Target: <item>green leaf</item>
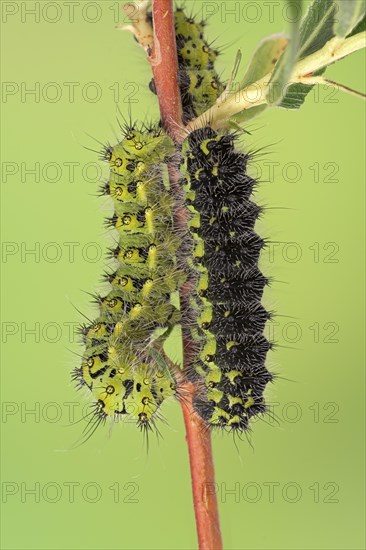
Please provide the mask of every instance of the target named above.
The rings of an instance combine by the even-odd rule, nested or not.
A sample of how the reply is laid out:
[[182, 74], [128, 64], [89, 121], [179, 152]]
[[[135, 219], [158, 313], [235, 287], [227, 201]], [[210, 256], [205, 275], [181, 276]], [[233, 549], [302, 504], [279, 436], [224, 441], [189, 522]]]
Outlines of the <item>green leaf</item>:
[[234, 91], [235, 91], [235, 79], [239, 69], [242, 57], [241, 50], [238, 50], [237, 53], [234, 64], [231, 74], [230, 78], [226, 87], [226, 92], [228, 93]]
[[302, 0], [294, 0], [290, 2], [288, 0], [288, 8], [287, 13], [290, 13], [289, 18], [292, 23], [291, 24], [290, 42], [284, 53], [280, 58], [274, 69], [269, 85], [269, 89], [266, 97], [269, 105], [278, 105], [286, 93], [287, 87], [295, 64], [298, 57], [298, 49], [300, 37], [299, 35], [300, 23], [300, 16], [302, 5]]
[[334, 0], [337, 8], [337, 14], [334, 26], [334, 31], [337, 36], [343, 38], [347, 36], [357, 25], [364, 18], [366, 11], [366, 5], [364, 0]]
[[244, 77], [239, 86], [242, 89], [259, 80], [272, 70], [288, 44], [288, 38], [283, 34], [275, 34], [267, 37], [260, 42], [255, 50]]
[[250, 120], [259, 115], [267, 109], [269, 105], [259, 105], [261, 106], [256, 106], [249, 109], [244, 110], [230, 117], [229, 121], [229, 125], [234, 128], [238, 128], [239, 125], [244, 123]]
[[[301, 24], [300, 33], [299, 60], [313, 53], [324, 46], [328, 41], [334, 37], [334, 30], [336, 7], [333, 0], [314, 0], [310, 6]], [[313, 87], [302, 84], [293, 84], [288, 87], [286, 94], [279, 106], [288, 109], [299, 109], [305, 101], [306, 97]], [[324, 73], [325, 69], [323, 69], [314, 74], [314, 76], [320, 75]]]
[[[286, 94], [281, 103], [278, 107], [289, 109], [299, 109], [305, 101], [306, 97], [311, 90], [315, 86], [298, 83], [289, 86]], [[314, 76], [318, 76], [324, 73], [326, 69], [322, 69], [314, 74]]]
[[366, 14], [363, 18], [352, 31], [348, 36], [353, 36], [359, 33], [366, 31]]
[[305, 101], [307, 95], [313, 87], [307, 85], [301, 84], [294, 84], [289, 87], [286, 95], [279, 106], [283, 108], [290, 109], [299, 109]]
[[173, 377], [170, 371], [169, 366], [167, 362], [161, 353], [156, 349], [150, 346], [147, 350], [147, 351], [150, 356], [156, 363], [163, 372], [168, 377], [173, 381]]
[[[336, 7], [333, 0], [314, 0], [312, 4], [310, 5], [301, 25], [300, 34], [300, 46], [299, 59], [302, 59], [322, 48], [330, 39], [334, 37], [334, 30]], [[341, 0], [347, 2], [349, 0]]]

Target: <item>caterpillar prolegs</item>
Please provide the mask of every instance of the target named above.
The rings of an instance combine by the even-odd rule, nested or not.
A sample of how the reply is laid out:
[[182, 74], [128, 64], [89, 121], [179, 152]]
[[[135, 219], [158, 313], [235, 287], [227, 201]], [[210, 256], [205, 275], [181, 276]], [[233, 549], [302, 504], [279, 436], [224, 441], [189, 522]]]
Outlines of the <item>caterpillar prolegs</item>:
[[[114, 215], [105, 222], [118, 235], [116, 246], [108, 251], [114, 267], [103, 276], [110, 287], [109, 293], [95, 298], [100, 310], [96, 321], [80, 328], [85, 347], [81, 368], [75, 369], [74, 376], [80, 385], [90, 391], [95, 403], [95, 411], [99, 419], [133, 419], [141, 429], [150, 429], [159, 415], [160, 406], [168, 397], [181, 397], [180, 384], [189, 379], [197, 386], [192, 405], [208, 426], [243, 431], [248, 430], [250, 418], [266, 411], [263, 393], [272, 376], [265, 367], [266, 355], [271, 346], [262, 333], [270, 315], [261, 304], [262, 293], [269, 280], [259, 270], [258, 259], [265, 242], [253, 231], [261, 210], [250, 198], [256, 183], [246, 172], [250, 155], [235, 150], [236, 133], [216, 132], [209, 127], [192, 132], [180, 147], [174, 144], [158, 124], [150, 127], [126, 124], [122, 138], [118, 145], [105, 147], [101, 158], [109, 163], [109, 177], [101, 189], [101, 194], [110, 196], [114, 206]], [[180, 81], [185, 123], [213, 104], [225, 88], [213, 67], [218, 54], [203, 38], [204, 23], [197, 23], [179, 8], [175, 14]], [[171, 329], [179, 324], [194, 342], [195, 356], [192, 364], [177, 374], [171, 370], [160, 350]], [[167, 163], [175, 163], [179, 156], [183, 196], [175, 197], [170, 187]], [[187, 308], [184, 304], [182, 313], [175, 305], [177, 292], [187, 280], [195, 284]], [[175, 223], [177, 208], [188, 209], [189, 220], [186, 228], [178, 230]]]

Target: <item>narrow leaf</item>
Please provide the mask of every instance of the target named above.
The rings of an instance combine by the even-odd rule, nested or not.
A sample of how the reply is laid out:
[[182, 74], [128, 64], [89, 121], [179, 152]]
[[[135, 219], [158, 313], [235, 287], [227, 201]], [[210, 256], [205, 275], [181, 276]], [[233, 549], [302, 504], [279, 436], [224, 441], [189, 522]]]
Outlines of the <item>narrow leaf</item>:
[[241, 51], [239, 50], [238, 49], [234, 64], [229, 81], [226, 87], [226, 92], [229, 93], [235, 89], [234, 83], [236, 76], [238, 72], [242, 57]]
[[267, 102], [271, 105], [278, 105], [286, 94], [286, 90], [295, 64], [298, 56], [300, 20], [299, 14], [301, 14], [302, 0], [295, 0], [288, 3], [291, 25], [291, 31], [290, 42], [286, 49], [284, 54], [280, 58], [276, 65], [269, 85], [269, 89], [267, 95]]
[[364, 0], [335, 0], [337, 11], [334, 27], [334, 31], [337, 36], [343, 38], [347, 36], [357, 25], [364, 17], [366, 12], [366, 5]]
[[353, 36], [359, 33], [366, 31], [366, 14], [363, 18], [356, 26], [348, 36]]
[[151, 357], [156, 363], [163, 372], [168, 377], [173, 381], [173, 378], [169, 368], [168, 364], [161, 353], [154, 348], [150, 346], [147, 350], [148, 353]]
[[[336, 9], [333, 0], [314, 0], [310, 6], [301, 24], [300, 32], [299, 59], [302, 59], [320, 49], [325, 45], [327, 41], [334, 37], [334, 31], [333, 31]], [[291, 84], [288, 88], [285, 96], [279, 106], [288, 109], [299, 109], [304, 102], [309, 92], [312, 90], [313, 86], [301, 84]], [[325, 69], [321, 69], [316, 75], [324, 74]]]
[[[305, 101], [308, 94], [312, 89], [314, 85], [308, 85], [300, 83], [296, 83], [289, 86], [287, 90], [286, 94], [279, 106], [282, 108], [291, 109], [299, 109]], [[314, 76], [323, 74], [326, 69], [322, 69], [314, 74]]]
[[[333, 28], [335, 19], [336, 7], [333, 0], [314, 0], [312, 4], [310, 5], [301, 25], [300, 34], [300, 45], [299, 60], [309, 55], [322, 48], [330, 39], [334, 37], [334, 32]], [[341, 0], [346, 2], [349, 0]]]
[[236, 128], [240, 125], [248, 121], [261, 114], [268, 108], [268, 105], [259, 105], [261, 106], [256, 106], [252, 108], [244, 110], [232, 116], [229, 120], [229, 125]]
[[288, 44], [288, 38], [283, 34], [275, 34], [267, 37], [260, 42], [255, 50], [244, 77], [239, 86], [242, 89], [259, 80], [272, 70]]

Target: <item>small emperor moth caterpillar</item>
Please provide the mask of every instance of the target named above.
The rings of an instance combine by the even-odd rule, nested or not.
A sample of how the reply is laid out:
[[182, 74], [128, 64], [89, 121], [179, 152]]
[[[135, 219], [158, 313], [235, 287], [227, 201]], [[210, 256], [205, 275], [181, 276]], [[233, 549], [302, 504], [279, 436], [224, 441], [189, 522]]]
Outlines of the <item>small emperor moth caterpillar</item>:
[[236, 151], [234, 147], [235, 134], [222, 134], [207, 127], [190, 134], [183, 145], [183, 156], [182, 175], [184, 179], [185, 201], [191, 216], [188, 224], [192, 239], [192, 253], [186, 262], [196, 282], [195, 292], [191, 297], [190, 304], [191, 310], [189, 328], [197, 347], [197, 354], [189, 377], [196, 382], [203, 381], [204, 387], [194, 398], [194, 408], [211, 427], [222, 427], [239, 431], [248, 429], [250, 418], [266, 410], [263, 394], [266, 384], [273, 379], [265, 366], [266, 355], [271, 346], [263, 335], [264, 326], [270, 315], [261, 304], [262, 293], [268, 281], [258, 268], [259, 254], [265, 243], [254, 231], [254, 225], [262, 210], [249, 199], [256, 182], [247, 174], [248, 155]]
[[[188, 17], [184, 12], [182, 8], [177, 8], [174, 15], [175, 21], [176, 40], [179, 69], [179, 80], [184, 117], [184, 122], [188, 122], [191, 119], [201, 114], [211, 106], [223, 92], [225, 88], [214, 68], [214, 62], [219, 54], [218, 50], [213, 49], [204, 38], [204, 28], [206, 24], [204, 21], [196, 23], [193, 17]], [[150, 81], [150, 89], [155, 92], [154, 80]]]
[[100, 419], [113, 418], [124, 418], [133, 419], [145, 430], [151, 428], [160, 405], [168, 397], [177, 395], [177, 385], [173, 375], [157, 358], [159, 354], [153, 346], [157, 333], [161, 344], [171, 328], [180, 321], [180, 311], [172, 304], [172, 296], [185, 280], [185, 275], [177, 264], [176, 253], [182, 238], [173, 229], [172, 209], [173, 203], [165, 162], [167, 157], [175, 151], [171, 141], [158, 126], [138, 128], [132, 125], [126, 125], [122, 139], [116, 146], [105, 146], [102, 158], [109, 163], [110, 171], [109, 178], [100, 191], [113, 199], [114, 215], [105, 222], [118, 232], [118, 245], [108, 253], [115, 264], [114, 270], [105, 274], [105, 279], [112, 288], [105, 296], [95, 296], [99, 309], [99, 316], [94, 322], [80, 329], [86, 347], [81, 366], [74, 371], [74, 378], [90, 391], [95, 401], [95, 412]]

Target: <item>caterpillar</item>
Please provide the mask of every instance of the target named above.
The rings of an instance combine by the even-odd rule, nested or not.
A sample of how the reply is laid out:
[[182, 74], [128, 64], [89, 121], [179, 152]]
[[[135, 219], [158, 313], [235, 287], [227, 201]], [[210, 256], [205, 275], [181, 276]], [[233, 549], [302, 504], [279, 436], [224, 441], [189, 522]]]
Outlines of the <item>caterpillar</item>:
[[168, 332], [180, 321], [180, 311], [172, 304], [172, 296], [186, 277], [177, 265], [176, 254], [180, 241], [179, 234], [173, 232], [172, 221], [172, 207], [173, 199], [169, 191], [169, 181], [166, 172], [165, 158], [175, 151], [171, 141], [158, 125], [150, 127], [127, 125], [123, 129], [123, 139], [115, 146], [106, 145], [101, 158], [110, 164], [109, 180], [101, 187], [101, 194], [107, 195], [113, 200], [114, 212], [112, 217], [106, 220], [106, 225], [118, 231], [118, 242], [116, 247], [109, 250], [109, 256], [115, 264], [115, 268], [103, 276], [112, 288], [105, 296], [94, 296], [99, 308], [99, 316], [95, 321], [80, 328], [85, 350], [81, 366], [74, 371], [74, 380], [91, 392], [95, 402], [95, 412], [100, 419], [124, 417], [135, 420], [141, 429], [150, 429], [161, 403], [169, 397], [177, 395], [177, 386], [173, 373], [163, 367], [152, 344], [158, 333], [160, 345]]
[[[116, 266], [103, 277], [112, 289], [104, 296], [95, 296], [99, 311], [98, 319], [80, 329], [85, 348], [81, 366], [74, 371], [74, 379], [92, 393], [98, 420], [125, 418], [133, 419], [145, 432], [154, 426], [161, 404], [169, 397], [181, 398], [180, 381], [186, 379], [194, 381], [197, 389], [192, 405], [208, 426], [243, 431], [248, 430], [250, 418], [266, 411], [263, 392], [273, 376], [265, 367], [266, 354], [272, 346], [262, 334], [270, 315], [261, 304], [263, 290], [269, 281], [258, 268], [258, 259], [265, 242], [253, 230], [262, 209], [250, 200], [256, 182], [246, 173], [250, 155], [235, 151], [237, 133], [217, 132], [209, 127], [194, 131], [185, 140], [182, 147], [175, 145], [158, 124], [151, 126], [125, 124], [121, 141], [114, 146], [106, 145], [101, 159], [109, 163], [109, 177], [100, 190], [100, 194], [109, 196], [114, 205], [114, 215], [106, 221], [106, 226], [118, 232], [118, 244], [107, 253]], [[210, 47], [203, 37], [204, 22], [197, 23], [178, 7], [175, 16], [180, 83], [185, 121], [201, 113], [214, 103], [224, 89], [214, 68], [218, 52]], [[194, 363], [177, 376], [169, 369], [159, 351], [169, 332], [180, 323], [184, 332], [188, 332], [195, 345]], [[181, 158], [180, 171], [183, 196], [174, 197], [170, 186], [167, 164], [176, 162], [177, 157]], [[195, 283], [188, 305], [183, 304], [183, 313], [174, 304], [174, 296], [187, 280]], [[175, 222], [177, 207], [187, 208], [189, 219], [186, 229], [178, 231]]]
[[[176, 42], [179, 68], [179, 82], [185, 123], [201, 114], [214, 104], [225, 88], [214, 67], [214, 63], [219, 54], [218, 50], [212, 48], [204, 38], [205, 20], [198, 23], [192, 17], [188, 17], [184, 12], [183, 8], [177, 8], [174, 15], [175, 19]], [[150, 89], [156, 94], [155, 84], [153, 78], [150, 83]]]
[[265, 243], [253, 230], [262, 209], [249, 200], [256, 183], [247, 173], [247, 165], [250, 155], [237, 152], [234, 146], [237, 134], [219, 133], [207, 127], [191, 133], [182, 146], [185, 201], [191, 216], [188, 225], [193, 242], [192, 251], [187, 263], [196, 281], [195, 291], [190, 300], [190, 312], [184, 316], [190, 320], [188, 328], [197, 348], [196, 359], [189, 374], [191, 380], [204, 382], [204, 389], [194, 397], [193, 406], [198, 413], [211, 427], [223, 427], [235, 430], [247, 430], [250, 418], [266, 411], [263, 394], [266, 384], [273, 379], [265, 366], [266, 354], [272, 346], [263, 335], [263, 329], [270, 316], [261, 304], [263, 290], [269, 281], [258, 268], [259, 255]]

